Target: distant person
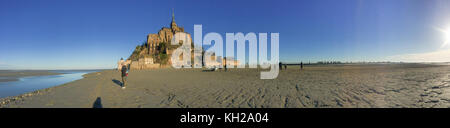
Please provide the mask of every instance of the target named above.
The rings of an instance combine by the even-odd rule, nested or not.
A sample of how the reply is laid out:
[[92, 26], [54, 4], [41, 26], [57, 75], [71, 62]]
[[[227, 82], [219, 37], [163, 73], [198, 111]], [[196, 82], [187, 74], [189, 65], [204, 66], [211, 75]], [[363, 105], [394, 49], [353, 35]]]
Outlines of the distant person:
[[126, 82], [128, 74], [128, 69], [125, 63], [124, 66], [123, 64], [121, 69], [122, 83], [122, 89], [125, 89], [126, 87]]
[[284, 67], [286, 71], [287, 69], [287, 65], [285, 63]]
[[303, 68], [303, 63], [301, 61], [300, 66], [301, 71]]
[[279, 62], [279, 67], [281, 71], [282, 69], [282, 64], [283, 63]]
[[224, 60], [223, 66], [224, 64], [224, 70], [227, 71], [227, 60], [226, 59], [228, 58], [224, 57], [223, 61]]

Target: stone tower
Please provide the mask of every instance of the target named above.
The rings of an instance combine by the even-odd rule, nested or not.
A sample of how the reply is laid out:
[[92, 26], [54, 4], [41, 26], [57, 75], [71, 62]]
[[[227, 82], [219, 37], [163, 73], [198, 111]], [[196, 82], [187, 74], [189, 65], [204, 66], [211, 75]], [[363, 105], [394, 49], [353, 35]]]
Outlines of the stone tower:
[[177, 25], [175, 21], [174, 11], [172, 11], [172, 16], [171, 27], [172, 29], [177, 28]]

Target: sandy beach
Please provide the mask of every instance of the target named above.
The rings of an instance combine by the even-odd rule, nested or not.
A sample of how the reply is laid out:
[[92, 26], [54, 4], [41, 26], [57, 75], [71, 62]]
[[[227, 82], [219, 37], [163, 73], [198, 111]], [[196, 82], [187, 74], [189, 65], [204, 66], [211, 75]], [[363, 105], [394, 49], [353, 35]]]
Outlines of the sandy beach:
[[450, 107], [450, 66], [415, 64], [370, 64], [365, 65], [340, 65], [306, 66], [301, 72], [297, 66], [288, 66], [288, 70], [281, 70], [277, 79], [271, 80], [259, 80], [260, 69], [231, 69], [227, 71], [205, 72], [200, 69], [170, 69], [140, 70], [130, 71], [127, 89], [121, 89], [121, 80], [119, 71], [113, 70], [108, 70], [84, 75], [85, 78], [62, 85], [16, 96], [0, 99], [0, 107], [18, 107], [22, 108], [35, 107], [73, 107], [90, 108], [95, 107], [118, 108], [172, 107], [189, 108], [205, 107], [234, 108], [284, 108], [347, 107], [352, 108], [359, 107]]

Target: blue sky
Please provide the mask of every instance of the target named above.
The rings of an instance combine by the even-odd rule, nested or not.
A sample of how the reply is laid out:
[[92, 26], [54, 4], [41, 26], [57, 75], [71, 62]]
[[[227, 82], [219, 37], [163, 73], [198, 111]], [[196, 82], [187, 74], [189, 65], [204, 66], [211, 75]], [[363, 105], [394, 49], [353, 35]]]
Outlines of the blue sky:
[[0, 69], [82, 69], [113, 68], [121, 57], [126, 58], [130, 55], [136, 45], [141, 44], [146, 40], [146, 34], [155, 33], [163, 26], [169, 26], [171, 19], [172, 8], [175, 8], [175, 18], [178, 25], [184, 27], [186, 31], [193, 34], [193, 24], [203, 24], [203, 33], [214, 32], [220, 33], [224, 38], [226, 32], [265, 32], [269, 33], [276, 32], [280, 33], [280, 59], [285, 62], [330, 60], [345, 61], [408, 61], [403, 59], [407, 58], [411, 61], [424, 61], [431, 56], [440, 56], [433, 61], [444, 61], [450, 55], [441, 55], [448, 53], [449, 46], [442, 43], [447, 40], [443, 31], [450, 27], [450, 1], [444, 0], [296, 0], [248, 1], [234, 0], [218, 1], [204, 0], [184, 1], [164, 0], [158, 1], [146, 0], [17, 0], [0, 0]]

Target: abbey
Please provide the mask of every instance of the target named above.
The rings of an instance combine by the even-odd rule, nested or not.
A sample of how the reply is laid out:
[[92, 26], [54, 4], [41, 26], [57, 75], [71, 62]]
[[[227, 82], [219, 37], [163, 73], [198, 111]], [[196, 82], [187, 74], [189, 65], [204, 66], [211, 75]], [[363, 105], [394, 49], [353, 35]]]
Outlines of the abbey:
[[[175, 21], [175, 16], [172, 12], [172, 20], [169, 27], [163, 27], [156, 33], [152, 33], [147, 35], [146, 42], [141, 45], [138, 45], [130, 56], [126, 61], [120, 61], [118, 65], [124, 64], [129, 65], [130, 69], [134, 70], [149, 69], [159, 68], [170, 67], [171, 63], [172, 63], [170, 58], [172, 53], [174, 49], [178, 48], [181, 45], [171, 45], [171, 41], [173, 37], [176, 33], [182, 33], [187, 35], [190, 37], [189, 33], [184, 32], [184, 28], [177, 25]], [[120, 69], [120, 66], [117, 68]]]
[[[164, 27], [156, 34], [148, 34], [147, 38], [148, 52], [150, 54], [160, 53], [164, 53], [171, 52], [167, 46], [170, 46], [170, 43], [174, 34], [179, 33], [185, 33], [183, 27], [178, 27], [175, 21], [175, 17], [173, 13], [172, 15], [172, 20], [170, 26], [170, 28]], [[166, 47], [160, 47], [160, 45], [164, 45]], [[190, 34], [186, 33], [186, 34], [190, 36]]]

